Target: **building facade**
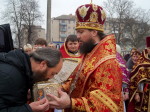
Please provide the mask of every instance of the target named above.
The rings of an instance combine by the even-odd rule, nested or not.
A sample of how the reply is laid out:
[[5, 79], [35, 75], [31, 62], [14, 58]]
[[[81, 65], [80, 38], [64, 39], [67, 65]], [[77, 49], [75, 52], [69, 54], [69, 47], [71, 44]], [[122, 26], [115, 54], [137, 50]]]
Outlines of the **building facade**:
[[74, 16], [70, 14], [71, 15], [62, 15], [55, 18], [52, 18], [51, 23], [51, 35], [52, 41], [57, 41], [64, 42], [66, 37], [71, 34], [75, 34], [75, 16]]
[[[65, 40], [68, 35], [72, 34], [76, 34], [75, 25], [76, 25], [75, 16], [71, 14], [69, 15], [62, 15], [51, 19], [51, 38], [52, 42], [56, 44], [56, 45], [60, 45], [61, 46]], [[31, 38], [32, 38], [30, 43], [32, 44], [37, 38], [42, 38], [46, 39], [46, 30], [41, 27], [42, 26], [37, 26], [33, 25], [31, 28]], [[27, 40], [28, 32], [25, 26], [23, 28], [23, 38], [22, 45], [24, 45], [28, 43], [28, 38]], [[111, 25], [107, 20], [104, 26], [104, 30], [106, 34], [111, 33], [112, 33]]]
[[[75, 27], [76, 23], [75, 18], [75, 16], [71, 14], [69, 15], [63, 15], [53, 18], [52, 17], [51, 24], [51, 37], [53, 42], [57, 41], [62, 42], [64, 42], [66, 37], [71, 34], [76, 34]], [[106, 21], [104, 28], [105, 28], [105, 31], [106, 35], [108, 33], [112, 33], [111, 30], [109, 22]]]

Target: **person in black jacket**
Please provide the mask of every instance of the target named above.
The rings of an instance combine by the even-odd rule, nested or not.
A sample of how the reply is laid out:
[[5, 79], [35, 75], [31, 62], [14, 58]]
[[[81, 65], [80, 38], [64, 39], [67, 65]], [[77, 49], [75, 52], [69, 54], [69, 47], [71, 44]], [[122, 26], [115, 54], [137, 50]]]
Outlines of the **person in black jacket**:
[[52, 77], [59, 72], [62, 66], [62, 58], [61, 53], [57, 50], [49, 48], [40, 48], [42, 49], [38, 49], [30, 54], [30, 56], [29, 56], [21, 50], [13, 50], [7, 53], [0, 53], [0, 112], [42, 112], [48, 109], [49, 108], [49, 104], [47, 99], [45, 98], [39, 101], [33, 102], [29, 104], [27, 104], [27, 99], [28, 89], [32, 89], [33, 83], [40, 81], [44, 81]]

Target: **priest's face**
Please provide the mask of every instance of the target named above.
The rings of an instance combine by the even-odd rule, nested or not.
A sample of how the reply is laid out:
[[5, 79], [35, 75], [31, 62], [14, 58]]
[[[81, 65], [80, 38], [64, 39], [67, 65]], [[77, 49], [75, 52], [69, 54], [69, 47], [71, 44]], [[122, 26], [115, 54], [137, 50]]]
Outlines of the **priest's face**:
[[90, 52], [91, 52], [95, 45], [95, 42], [93, 38], [92, 39], [93, 35], [93, 32], [87, 29], [77, 29], [77, 38], [79, 39], [80, 45], [80, 51], [82, 54], [86, 54]]

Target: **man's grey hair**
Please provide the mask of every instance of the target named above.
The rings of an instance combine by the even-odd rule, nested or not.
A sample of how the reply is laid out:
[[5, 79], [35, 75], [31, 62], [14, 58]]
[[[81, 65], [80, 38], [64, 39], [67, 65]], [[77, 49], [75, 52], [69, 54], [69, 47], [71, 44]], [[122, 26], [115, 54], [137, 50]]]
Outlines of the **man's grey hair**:
[[51, 67], [55, 67], [59, 62], [62, 56], [59, 50], [50, 48], [40, 48], [36, 50], [29, 55], [31, 57], [36, 61], [38, 62], [45, 61], [47, 62], [47, 66], [53, 68]]

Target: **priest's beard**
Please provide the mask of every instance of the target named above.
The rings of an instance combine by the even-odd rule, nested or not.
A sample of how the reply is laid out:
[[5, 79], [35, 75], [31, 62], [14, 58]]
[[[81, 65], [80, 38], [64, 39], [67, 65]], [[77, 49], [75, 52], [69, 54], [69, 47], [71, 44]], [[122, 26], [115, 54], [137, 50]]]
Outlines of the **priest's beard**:
[[89, 39], [87, 42], [83, 42], [80, 46], [80, 53], [82, 54], [86, 54], [92, 51], [95, 46], [94, 40], [93, 39]]
[[49, 79], [46, 78], [47, 72], [47, 70], [44, 71], [40, 72], [42, 71], [37, 71], [33, 73], [33, 79], [34, 83], [42, 81], [47, 81]]

